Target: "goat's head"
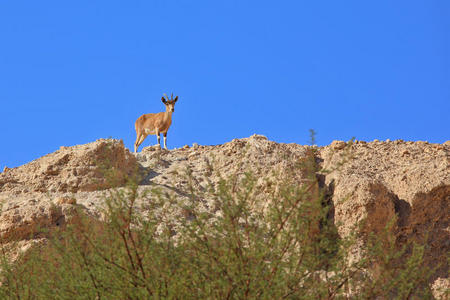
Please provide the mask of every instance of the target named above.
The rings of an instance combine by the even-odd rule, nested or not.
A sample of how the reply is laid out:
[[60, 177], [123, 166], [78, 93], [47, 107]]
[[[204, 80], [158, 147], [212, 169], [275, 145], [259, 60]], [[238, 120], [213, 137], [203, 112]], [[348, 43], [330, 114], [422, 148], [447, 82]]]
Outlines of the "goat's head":
[[172, 92], [170, 100], [169, 98], [165, 93], [164, 95], [161, 99], [164, 104], [165, 104], [166, 108], [166, 110], [170, 112], [174, 112], [174, 108], [175, 104], [178, 99], [178, 97], [177, 95], [174, 99], [173, 97], [173, 93]]

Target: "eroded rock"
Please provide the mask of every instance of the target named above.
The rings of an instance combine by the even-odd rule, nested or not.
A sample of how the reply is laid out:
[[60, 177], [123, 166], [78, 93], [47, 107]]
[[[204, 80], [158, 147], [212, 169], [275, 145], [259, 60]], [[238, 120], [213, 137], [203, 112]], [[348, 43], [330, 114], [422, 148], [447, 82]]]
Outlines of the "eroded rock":
[[38, 192], [44, 193], [51, 192], [66, 192], [93, 191], [123, 185], [129, 176], [133, 176], [138, 167], [135, 157], [125, 148], [122, 141], [107, 139], [102, 139], [88, 144], [69, 147], [62, 147], [57, 151], [35, 160], [29, 163], [0, 174], [0, 193], [7, 192], [16, 194]]
[[[400, 243], [414, 240], [427, 243], [426, 262], [431, 268], [440, 265], [434, 278], [448, 278], [448, 266], [444, 255], [450, 251], [448, 215], [450, 196], [450, 143], [432, 144], [424, 142], [384, 141], [365, 142], [361, 141], [349, 142], [335, 141], [329, 146], [321, 147], [276, 143], [258, 134], [248, 138], [236, 139], [222, 145], [210, 146], [195, 145], [169, 151], [153, 146], [143, 148], [141, 152], [133, 154], [123, 147], [123, 143], [115, 140], [100, 140], [84, 145], [66, 147], [20, 167], [8, 170], [0, 174], [0, 199], [4, 204], [0, 220], [0, 234], [5, 240], [41, 239], [39, 228], [52, 228], [68, 220], [76, 207], [82, 207], [87, 213], [99, 217], [98, 210], [108, 191], [114, 191], [139, 169], [144, 174], [138, 188], [139, 195], [155, 188], [182, 201], [195, 201], [199, 210], [220, 215], [220, 206], [208, 197], [210, 187], [216, 187], [222, 178], [244, 178], [246, 172], [250, 171], [256, 179], [256, 196], [258, 209], [269, 206], [273, 192], [273, 182], [284, 180], [301, 184], [311, 180], [300, 167], [306, 156], [313, 154], [316, 162], [327, 171], [319, 174], [321, 187], [330, 197], [334, 210], [334, 221], [341, 236], [349, 235], [353, 230], [361, 230], [362, 235], [380, 232], [391, 219], [398, 218], [393, 228]], [[178, 211], [167, 202], [167, 217], [176, 225], [177, 219], [190, 217], [186, 212]], [[152, 203], [152, 198], [141, 198], [139, 204], [145, 214], [145, 206]], [[195, 198], [191, 193], [191, 187], [196, 193]]]

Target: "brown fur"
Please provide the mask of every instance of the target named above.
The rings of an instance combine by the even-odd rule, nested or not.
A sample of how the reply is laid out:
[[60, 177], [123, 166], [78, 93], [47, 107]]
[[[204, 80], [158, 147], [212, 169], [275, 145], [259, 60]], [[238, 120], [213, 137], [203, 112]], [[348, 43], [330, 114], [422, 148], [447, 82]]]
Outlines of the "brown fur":
[[161, 98], [166, 107], [166, 111], [164, 112], [144, 114], [137, 119], [135, 123], [136, 134], [137, 136], [134, 150], [136, 153], [138, 148], [149, 134], [152, 135], [157, 135], [158, 144], [160, 145], [160, 133], [164, 133], [164, 146], [167, 150], [166, 141], [166, 136], [172, 122], [172, 114], [174, 110], [174, 106], [176, 101], [178, 100], [178, 96], [174, 98], [176, 99], [168, 100]]

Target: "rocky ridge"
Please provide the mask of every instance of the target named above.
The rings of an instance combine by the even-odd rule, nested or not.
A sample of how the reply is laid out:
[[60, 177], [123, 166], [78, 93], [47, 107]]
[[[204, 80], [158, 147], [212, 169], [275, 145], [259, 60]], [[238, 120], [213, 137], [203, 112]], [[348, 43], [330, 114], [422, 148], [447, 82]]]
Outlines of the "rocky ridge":
[[[320, 147], [277, 143], [257, 134], [248, 138], [236, 139], [223, 145], [211, 146], [194, 145], [168, 151], [153, 147], [145, 147], [140, 153], [132, 154], [118, 140], [99, 140], [89, 144], [63, 148], [25, 165], [0, 173], [0, 200], [3, 204], [0, 220], [0, 237], [7, 241], [14, 239], [25, 249], [31, 244], [45, 240], [45, 236], [36, 229], [42, 227], [50, 228], [60, 226], [74, 217], [76, 205], [95, 218], [101, 218], [101, 206], [106, 192], [119, 188], [125, 183], [127, 176], [139, 173], [142, 177], [138, 190], [143, 195], [145, 191], [157, 188], [180, 201], [192, 201], [188, 190], [192, 187], [201, 194], [198, 198], [198, 209], [220, 214], [215, 205], [207, 197], [209, 187], [218, 184], [220, 178], [244, 176], [245, 171], [251, 171], [256, 176], [261, 205], [269, 205], [270, 182], [285, 177], [300, 183], [306, 180], [305, 175], [295, 166], [313, 149], [317, 161], [326, 172], [321, 172], [322, 187], [331, 195], [334, 207], [334, 220], [340, 235], [349, 235], [359, 222], [365, 220], [364, 232], [376, 232], [382, 229], [390, 218], [396, 215], [398, 220], [394, 227], [400, 240], [417, 239], [430, 245], [426, 257], [428, 264], [435, 266], [446, 261], [446, 256], [450, 249], [449, 227], [450, 177], [450, 141], [443, 144], [431, 144], [426, 142], [382, 141], [348, 143], [336, 140], [330, 146]], [[448, 285], [448, 265], [444, 264], [436, 272], [434, 278], [439, 286]], [[151, 199], [143, 196], [140, 201], [143, 212]], [[185, 217], [181, 211], [173, 211], [173, 219]], [[104, 169], [113, 171], [109, 176], [106, 180]]]

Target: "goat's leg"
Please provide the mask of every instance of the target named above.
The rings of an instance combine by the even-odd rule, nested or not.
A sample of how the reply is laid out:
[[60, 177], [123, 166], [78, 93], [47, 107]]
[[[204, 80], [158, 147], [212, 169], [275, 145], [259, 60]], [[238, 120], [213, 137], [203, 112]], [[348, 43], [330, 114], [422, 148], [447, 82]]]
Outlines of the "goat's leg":
[[141, 137], [141, 134], [139, 133], [137, 133], [136, 142], [135, 140], [134, 149], [134, 153], [136, 153], [138, 148], [140, 144], [139, 141]]
[[157, 143], [157, 144], [161, 149], [160, 138], [160, 133], [159, 129], [156, 129]]
[[144, 134], [140, 134], [137, 139], [135, 145], [135, 154], [137, 151], [138, 147], [142, 144], [146, 137], [146, 135]]
[[166, 132], [163, 134], [164, 148], [165, 149], [167, 150], [167, 146], [166, 142], [167, 138], [167, 132]]
[[139, 141], [138, 145], [140, 146], [146, 138], [148, 136], [146, 134], [142, 134]]

